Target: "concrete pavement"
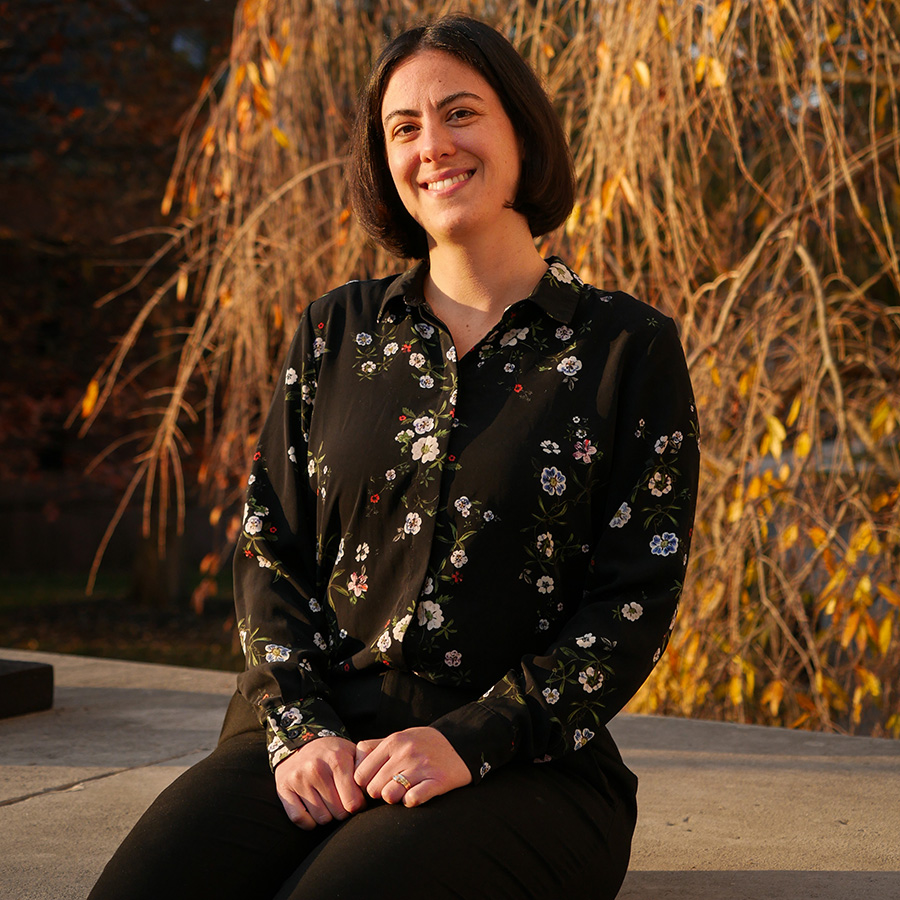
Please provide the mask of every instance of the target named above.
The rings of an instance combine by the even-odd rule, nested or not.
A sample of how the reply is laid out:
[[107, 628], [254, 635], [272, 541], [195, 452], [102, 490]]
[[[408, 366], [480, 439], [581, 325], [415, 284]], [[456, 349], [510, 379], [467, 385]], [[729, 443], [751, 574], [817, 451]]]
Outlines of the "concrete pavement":
[[[633, 900], [900, 900], [900, 742], [657, 717], [619, 716], [611, 727], [627, 763], [640, 776], [639, 817], [630, 871], [619, 898]], [[1, 658], [50, 662], [55, 669], [56, 693], [52, 710], [0, 721], [0, 900], [83, 900], [103, 866], [135, 820], [164, 786], [213, 747], [235, 676], [230, 673], [2, 649]]]

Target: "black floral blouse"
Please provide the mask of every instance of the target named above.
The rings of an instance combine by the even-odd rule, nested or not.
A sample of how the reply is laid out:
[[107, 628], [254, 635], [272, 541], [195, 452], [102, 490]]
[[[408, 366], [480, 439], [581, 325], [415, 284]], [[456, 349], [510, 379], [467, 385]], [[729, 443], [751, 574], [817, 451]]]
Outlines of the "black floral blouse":
[[667, 316], [623, 293], [607, 293], [587, 285], [555, 258], [532, 295], [508, 308], [495, 328], [460, 360], [449, 333], [422, 300], [423, 263], [400, 277], [346, 284], [311, 304], [302, 317], [253, 464], [235, 567], [238, 625], [247, 664], [238, 686], [267, 724], [272, 766], [309, 739], [345, 732], [329, 700], [329, 680], [340, 674], [394, 666], [436, 683], [465, 687], [484, 695], [435, 721], [476, 778], [513, 759], [547, 760], [582, 747], [634, 694], [663, 652], [672, 629], [688, 557], [698, 474], [698, 430], [689, 378], [675, 326]]

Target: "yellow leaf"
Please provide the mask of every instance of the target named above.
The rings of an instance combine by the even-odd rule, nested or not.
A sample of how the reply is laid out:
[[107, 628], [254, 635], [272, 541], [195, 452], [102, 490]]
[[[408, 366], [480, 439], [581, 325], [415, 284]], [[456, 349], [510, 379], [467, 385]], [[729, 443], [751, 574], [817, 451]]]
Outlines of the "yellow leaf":
[[787, 481], [787, 480], [790, 475], [791, 471], [790, 467], [787, 463], [783, 463], [779, 469], [778, 475], [779, 479], [782, 484]]
[[741, 678], [736, 675], [730, 679], [729, 686], [729, 697], [733, 705], [737, 707], [741, 705], [743, 698], [743, 686]]
[[896, 422], [896, 419], [891, 405], [886, 398], [882, 398], [873, 411], [870, 426], [870, 430], [874, 439], [879, 440], [883, 437], [892, 433]]
[[882, 689], [882, 685], [880, 679], [874, 673], [862, 666], [856, 666], [855, 671], [866, 692], [875, 698], [881, 697]]
[[725, 0], [718, 4], [710, 17], [709, 24], [710, 30], [715, 40], [718, 40], [724, 32], [727, 24], [731, 9], [731, 0]]
[[695, 70], [694, 74], [695, 82], [699, 84], [704, 78], [707, 70], [708, 57], [701, 54], [698, 58], [695, 66]]
[[774, 681], [769, 684], [762, 693], [761, 702], [764, 705], [768, 705], [770, 714], [773, 717], [777, 715], [784, 695], [784, 684], [780, 681]]
[[601, 41], [598, 46], [596, 52], [598, 67], [601, 72], [605, 72], [609, 69], [611, 62], [611, 52], [608, 43], [605, 41]]
[[784, 551], [792, 547], [798, 539], [799, 535], [799, 528], [796, 523], [792, 523], [783, 531], [779, 540], [779, 544]]
[[267, 57], [262, 60], [263, 75], [266, 81], [270, 86], [275, 84], [277, 80], [277, 72], [270, 58]]
[[764, 492], [764, 484], [762, 480], [759, 476], [754, 476], [751, 480], [748, 486], [746, 495], [748, 500], [753, 500], [759, 498]]
[[643, 88], [649, 89], [651, 82], [651, 77], [648, 65], [642, 60], [636, 60], [633, 67], [636, 78]]
[[727, 75], [724, 65], [717, 59], [711, 59], [709, 62], [706, 80], [710, 87], [715, 88], [722, 88], [727, 82]]
[[892, 642], [893, 620], [893, 614], [889, 613], [882, 621], [879, 627], [877, 644], [882, 656], [887, 656]]
[[868, 605], [871, 601], [872, 584], [869, 576], [865, 575], [860, 578], [854, 591], [853, 598], [853, 602]]
[[289, 149], [291, 145], [290, 139], [287, 136], [280, 128], [273, 124], [272, 127], [272, 132], [275, 139], [278, 144], [285, 149]]
[[840, 641], [841, 646], [846, 650], [855, 636], [859, 626], [860, 614], [858, 610], [853, 610], [849, 615], [844, 626]]
[[895, 606], [900, 607], [900, 595], [888, 585], [880, 581], [877, 586], [879, 594], [890, 603]]
[[187, 271], [185, 268], [181, 268], [178, 277], [176, 287], [176, 299], [180, 302], [185, 299], [187, 292], [189, 279]]
[[826, 532], [821, 527], [813, 527], [808, 529], [807, 533], [813, 543], [813, 546], [817, 549], [824, 544], [827, 538]]
[[580, 203], [576, 203], [566, 220], [565, 225], [565, 231], [567, 236], [571, 237], [574, 233], [577, 227], [581, 214], [582, 207]]
[[743, 504], [740, 500], [736, 500], [729, 504], [727, 511], [727, 521], [730, 523], [735, 523], [740, 520], [743, 510]]
[[843, 26], [839, 23], [835, 22], [828, 27], [826, 32], [826, 36], [829, 43], [833, 43], [840, 37], [843, 32]]
[[545, 42], [542, 47], [542, 51], [546, 58], [550, 59], [554, 58], [556, 54], [554, 49], [551, 44]]
[[260, 75], [258, 68], [254, 62], [250, 61], [246, 63], [246, 72], [253, 86], [258, 88], [262, 86]]
[[801, 407], [801, 400], [798, 395], [794, 400], [789, 411], [786, 421], [787, 427], [791, 427], [797, 420]]
[[176, 183], [174, 179], [170, 178], [167, 184], [164, 196], [161, 205], [161, 212], [163, 216], [167, 216], [171, 210], [171, 208], [174, 197], [176, 187]]
[[661, 11], [657, 18], [659, 29], [663, 37], [667, 42], [671, 43], [673, 38], [671, 28], [665, 15]]
[[810, 434], [804, 431], [796, 439], [794, 447], [794, 454], [800, 459], [806, 458], [808, 456], [811, 449], [811, 439]]
[[82, 399], [81, 410], [82, 418], [88, 418], [94, 410], [99, 394], [99, 383], [97, 379], [92, 379], [89, 384]]
[[620, 78], [616, 85], [611, 98], [611, 102], [613, 106], [620, 105], [624, 105], [628, 103], [630, 99], [631, 86], [632, 82], [631, 78], [626, 72]]
[[287, 63], [290, 58], [292, 51], [292, 45], [286, 45], [283, 50], [281, 56], [281, 66], [285, 67]]
[[786, 431], [784, 426], [776, 416], [770, 415], [766, 417], [767, 425], [769, 432], [780, 441], [784, 440], [786, 436]]

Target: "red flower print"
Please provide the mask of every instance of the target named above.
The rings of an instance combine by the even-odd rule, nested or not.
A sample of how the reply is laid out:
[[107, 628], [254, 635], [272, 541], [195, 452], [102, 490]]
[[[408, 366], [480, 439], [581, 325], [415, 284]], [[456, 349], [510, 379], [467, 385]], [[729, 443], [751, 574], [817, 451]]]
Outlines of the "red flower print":
[[448, 461], [452, 463], [456, 461], [456, 456], [452, 454], [448, 454]]
[[255, 555], [254, 554], [251, 550], [245, 548], [244, 553], [244, 554], [246, 558], [251, 558]]
[[407, 418], [407, 416], [402, 414], [398, 417], [401, 422], [406, 420]]
[[514, 391], [517, 393], [521, 392], [523, 390], [523, 386], [520, 384], [516, 384], [514, 387]]
[[324, 327], [324, 322], [320, 322], [317, 327], [319, 328], [317, 329], [323, 329]]
[[456, 583], [462, 582], [463, 578], [462, 574], [457, 571], [452, 574], [452, 580]]
[[374, 503], [378, 503], [380, 499], [380, 495], [376, 493], [372, 494], [370, 498], [370, 502]]
[[275, 526], [271, 526], [269, 529], [269, 532], [273, 534], [277, 532], [277, 528]]
[[261, 457], [261, 453], [262, 452], [258, 451], [254, 454], [253, 459], [254, 461], [258, 461]]
[[406, 353], [410, 353], [412, 349], [412, 345], [408, 343], [404, 343], [402, 346], [402, 352]]

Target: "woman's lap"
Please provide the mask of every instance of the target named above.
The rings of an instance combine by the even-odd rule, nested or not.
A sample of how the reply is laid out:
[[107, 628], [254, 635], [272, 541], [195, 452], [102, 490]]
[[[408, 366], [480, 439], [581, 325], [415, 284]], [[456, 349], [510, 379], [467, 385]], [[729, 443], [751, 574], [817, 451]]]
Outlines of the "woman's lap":
[[505, 898], [553, 897], [584, 889], [593, 898], [614, 897], [625, 873], [635, 819], [633, 783], [614, 790], [601, 768], [609, 762], [587, 749], [560, 763], [510, 765], [493, 773], [480, 784], [454, 791], [413, 810], [376, 803], [344, 823], [302, 832], [286, 817], [276, 794], [261, 730], [231, 735], [209, 756], [176, 780], [150, 807], [108, 865], [89, 900], [178, 900], [202, 896], [220, 900], [271, 900], [334, 900], [338, 898], [421, 897], [424, 891], [432, 899], [488, 897]]

